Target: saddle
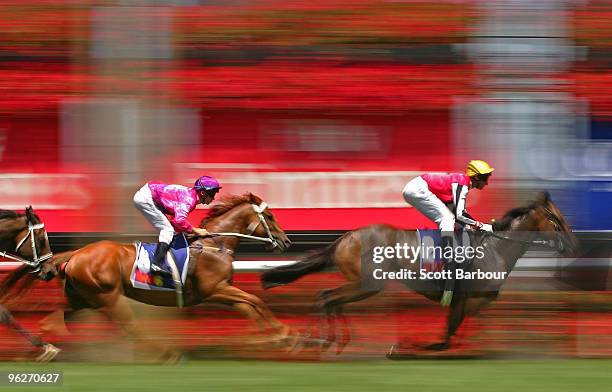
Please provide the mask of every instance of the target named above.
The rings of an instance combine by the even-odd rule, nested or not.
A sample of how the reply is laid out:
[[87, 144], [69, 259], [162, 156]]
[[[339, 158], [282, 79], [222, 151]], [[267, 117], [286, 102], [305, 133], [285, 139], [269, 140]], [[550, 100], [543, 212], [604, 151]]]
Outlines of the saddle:
[[[177, 289], [172, 277], [158, 275], [151, 273], [150, 267], [156, 247], [156, 243], [143, 243], [138, 241], [134, 243], [136, 250], [136, 257], [134, 261], [130, 279], [133, 287], [141, 289], [173, 291]], [[174, 236], [170, 248], [165, 257], [164, 262], [171, 268], [175, 265], [184, 286], [188, 272], [189, 258], [189, 245], [183, 233], [181, 233]]]

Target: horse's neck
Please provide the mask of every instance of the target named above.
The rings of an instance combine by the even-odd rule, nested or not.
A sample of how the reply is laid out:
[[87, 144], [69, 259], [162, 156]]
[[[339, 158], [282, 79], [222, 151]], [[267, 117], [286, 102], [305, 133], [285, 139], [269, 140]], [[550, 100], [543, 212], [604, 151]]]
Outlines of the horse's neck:
[[14, 251], [16, 244], [16, 238], [21, 230], [24, 228], [20, 224], [20, 217], [5, 224], [0, 230], [0, 251]]
[[[229, 211], [222, 215], [212, 220], [205, 227], [210, 233], [221, 233], [221, 232], [245, 234], [248, 223], [246, 219], [241, 216], [244, 207], [239, 207]], [[205, 238], [203, 241], [205, 245], [217, 247], [222, 247], [227, 249], [234, 250], [238, 245], [240, 241], [240, 237], [228, 236], [218, 236], [220, 237]]]
[[521, 221], [515, 225], [511, 225], [510, 230], [502, 233], [502, 236], [512, 239], [516, 239], [517, 241], [506, 240], [500, 239], [496, 239], [497, 243], [496, 250], [498, 253], [505, 261], [506, 269], [508, 272], [512, 270], [516, 264], [519, 258], [523, 256], [529, 247], [530, 246], [519, 241], [529, 241], [531, 236], [525, 233], [530, 233], [533, 229], [528, 221]]

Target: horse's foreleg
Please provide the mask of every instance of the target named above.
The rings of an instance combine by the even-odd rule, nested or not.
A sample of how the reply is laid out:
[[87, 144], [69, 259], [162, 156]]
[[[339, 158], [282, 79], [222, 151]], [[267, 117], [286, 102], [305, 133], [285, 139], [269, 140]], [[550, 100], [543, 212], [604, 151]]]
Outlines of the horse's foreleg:
[[15, 320], [10, 312], [4, 307], [0, 304], [0, 323], [6, 325], [10, 329], [20, 334], [34, 346], [40, 347], [44, 344], [38, 336], [34, 335], [24, 328]]
[[254, 295], [245, 292], [236, 287], [223, 282], [206, 298], [206, 302], [213, 302], [229, 304], [246, 317], [254, 321], [263, 331], [271, 329], [283, 339], [292, 334], [291, 328], [277, 319], [261, 299]]
[[465, 317], [466, 313], [465, 309], [466, 305], [466, 297], [455, 296], [451, 304], [447, 317], [447, 327], [445, 336], [443, 341], [425, 346], [425, 349], [438, 351], [450, 349], [451, 339], [461, 325]]

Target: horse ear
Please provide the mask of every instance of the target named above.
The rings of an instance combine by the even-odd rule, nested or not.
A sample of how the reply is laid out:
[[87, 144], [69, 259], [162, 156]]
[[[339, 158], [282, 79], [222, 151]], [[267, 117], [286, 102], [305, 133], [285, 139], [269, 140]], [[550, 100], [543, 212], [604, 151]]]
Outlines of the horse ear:
[[26, 216], [28, 219], [28, 220], [32, 221], [34, 213], [33, 214], [33, 209], [31, 205], [27, 207], [26, 206], [25, 212]]
[[549, 202], [550, 200], [550, 194], [547, 192], [541, 192], [536, 196], [535, 203], [537, 205], [543, 205]]
[[263, 202], [263, 199], [258, 196], [254, 194], [249, 192], [250, 203], [254, 204], [259, 205]]

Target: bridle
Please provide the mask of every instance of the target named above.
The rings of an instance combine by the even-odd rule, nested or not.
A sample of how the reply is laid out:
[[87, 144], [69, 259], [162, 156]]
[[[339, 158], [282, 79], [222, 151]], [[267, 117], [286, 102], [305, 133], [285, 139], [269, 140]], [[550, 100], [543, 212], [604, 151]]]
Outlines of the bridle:
[[[51, 258], [54, 254], [52, 252], [39, 256], [36, 247], [35, 230], [42, 229], [45, 227], [44, 223], [34, 224], [28, 220], [28, 233], [18, 243], [13, 254], [6, 252], [0, 252], [0, 256], [13, 260], [18, 261], [35, 269], [30, 273], [35, 273], [39, 271], [41, 267], [41, 263], [46, 260]], [[29, 237], [32, 249], [33, 260], [28, 260], [18, 255], [19, 249], [24, 245]], [[45, 229], [44, 234], [46, 243], [48, 244], [48, 237]]]
[[[524, 240], [506, 237], [500, 235], [493, 232], [485, 232], [489, 235], [499, 239], [514, 242], [520, 243], [528, 245], [541, 245], [549, 247], [555, 250], [560, 251], [563, 249], [563, 245], [560, 240], [558, 243], [554, 240]], [[562, 225], [558, 217], [550, 210], [543, 206], [542, 207], [546, 214], [546, 219], [553, 224], [556, 232], [562, 232]]]
[[[248, 234], [234, 233], [230, 232], [216, 233], [210, 233], [210, 236], [214, 237], [217, 236], [232, 236], [251, 239], [258, 241], [270, 243], [273, 249], [279, 246], [278, 242], [272, 233], [263, 213], [268, 207], [267, 202], [262, 202], [260, 205], [252, 204], [251, 205], [258, 217], [258, 221], [250, 223], [247, 229]], [[263, 225], [266, 231], [267, 237], [261, 237], [252, 235], [259, 226], [259, 225]]]

